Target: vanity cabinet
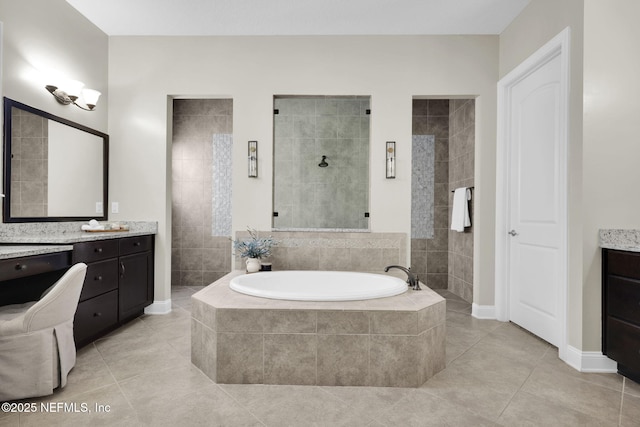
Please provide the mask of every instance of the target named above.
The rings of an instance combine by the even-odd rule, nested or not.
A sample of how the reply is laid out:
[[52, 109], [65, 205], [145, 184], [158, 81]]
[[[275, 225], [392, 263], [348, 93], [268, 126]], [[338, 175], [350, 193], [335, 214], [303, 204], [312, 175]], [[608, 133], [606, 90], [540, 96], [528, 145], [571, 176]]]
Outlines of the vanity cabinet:
[[121, 239], [119, 247], [120, 251], [119, 266], [120, 270], [119, 285], [119, 319], [125, 320], [138, 315], [142, 312], [145, 307], [153, 302], [153, 265], [152, 240], [151, 236], [144, 236], [144, 238], [135, 238]]
[[18, 257], [0, 260], [0, 305], [19, 304], [40, 299], [42, 293], [62, 276], [71, 265], [71, 251], [63, 251], [62, 252]]
[[117, 327], [132, 318], [142, 314], [144, 308], [153, 302], [153, 235], [140, 236], [76, 243], [73, 250], [73, 263], [84, 262], [88, 266], [85, 280], [74, 322], [74, 337], [78, 348], [83, 346]]
[[617, 362], [619, 373], [640, 383], [640, 253], [608, 249], [603, 249], [602, 288], [602, 353]]

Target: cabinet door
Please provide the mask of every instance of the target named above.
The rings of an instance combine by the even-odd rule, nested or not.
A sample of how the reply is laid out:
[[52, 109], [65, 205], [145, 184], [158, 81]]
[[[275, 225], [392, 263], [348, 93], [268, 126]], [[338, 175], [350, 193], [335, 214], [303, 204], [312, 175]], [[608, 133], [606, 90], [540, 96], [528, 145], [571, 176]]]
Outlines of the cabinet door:
[[151, 299], [150, 286], [152, 274], [152, 259], [151, 252], [145, 252], [137, 254], [122, 256], [119, 259], [120, 276], [119, 281], [119, 320], [122, 321], [133, 316], [140, 314], [144, 308], [152, 302]]

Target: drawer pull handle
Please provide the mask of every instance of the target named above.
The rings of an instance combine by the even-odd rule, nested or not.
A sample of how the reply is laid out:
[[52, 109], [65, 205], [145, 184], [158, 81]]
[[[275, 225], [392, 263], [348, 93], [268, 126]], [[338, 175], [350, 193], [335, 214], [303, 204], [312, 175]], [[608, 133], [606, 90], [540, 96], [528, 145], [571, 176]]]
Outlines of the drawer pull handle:
[[121, 277], [124, 277], [125, 275], [126, 270], [125, 268], [125, 264], [122, 262], [120, 262], [121, 272]]
[[25, 264], [16, 264], [15, 269], [19, 271], [21, 270], [25, 270], [27, 269], [27, 265]]
[[135, 247], [141, 246], [141, 242], [136, 242], [135, 241], [134, 246], [137, 246]]
[[99, 253], [100, 253], [104, 250], [101, 248], [95, 248], [94, 252]]
[[99, 281], [103, 280], [102, 279], [102, 276], [96, 276], [94, 279], [94, 280]]
[[98, 317], [102, 316], [102, 313], [101, 312], [97, 312], [93, 314], [94, 317]]

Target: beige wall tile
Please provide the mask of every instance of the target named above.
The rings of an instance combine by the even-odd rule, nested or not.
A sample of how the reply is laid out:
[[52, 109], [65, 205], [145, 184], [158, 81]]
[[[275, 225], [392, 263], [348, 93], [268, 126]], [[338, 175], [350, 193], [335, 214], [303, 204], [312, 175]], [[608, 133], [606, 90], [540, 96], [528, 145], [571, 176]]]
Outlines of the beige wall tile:
[[369, 351], [369, 335], [320, 335], [318, 338], [317, 385], [336, 386], [348, 385], [351, 386], [363, 386], [368, 384], [368, 375], [369, 365], [368, 361]]
[[444, 324], [446, 317], [446, 301], [442, 301], [431, 306], [423, 309], [418, 312], [418, 333], [421, 333], [438, 325]]
[[263, 383], [264, 379], [263, 372], [264, 365], [263, 352], [263, 334], [238, 333], [217, 333], [217, 371], [216, 382], [223, 383], [248, 384], [258, 384]]
[[264, 384], [273, 384], [310, 385], [316, 384], [316, 367], [317, 339], [316, 335], [298, 334], [270, 334], [264, 336]]
[[391, 311], [373, 311], [369, 313], [372, 334], [405, 334], [418, 335], [418, 316], [417, 312]]
[[372, 335], [370, 347], [370, 385], [378, 387], [416, 387], [420, 385], [419, 365], [421, 361], [417, 337], [409, 336]]
[[262, 332], [264, 323], [264, 313], [262, 310], [242, 309], [216, 309], [216, 322], [217, 332]]
[[317, 311], [318, 320], [317, 329], [318, 334], [369, 334], [369, 316], [367, 312], [359, 311]]
[[316, 333], [316, 322], [317, 318], [316, 311], [296, 310], [264, 310], [263, 329], [264, 333]]

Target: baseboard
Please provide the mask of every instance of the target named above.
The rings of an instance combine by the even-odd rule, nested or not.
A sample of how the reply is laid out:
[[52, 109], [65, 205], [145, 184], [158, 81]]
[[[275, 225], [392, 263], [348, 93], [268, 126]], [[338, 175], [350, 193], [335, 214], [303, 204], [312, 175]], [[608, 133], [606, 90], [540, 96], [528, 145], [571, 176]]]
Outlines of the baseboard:
[[584, 352], [569, 345], [566, 346], [565, 362], [580, 372], [601, 373], [617, 373], [617, 363], [604, 355], [600, 352], [594, 352], [588, 351]]
[[491, 305], [492, 306], [484, 305], [486, 306], [475, 304], [477, 303], [472, 303], [472, 316], [479, 319], [496, 319], [496, 310], [495, 306]]
[[172, 303], [170, 299], [162, 301], [155, 301], [144, 309], [144, 314], [157, 315], [167, 314], [171, 312]]

